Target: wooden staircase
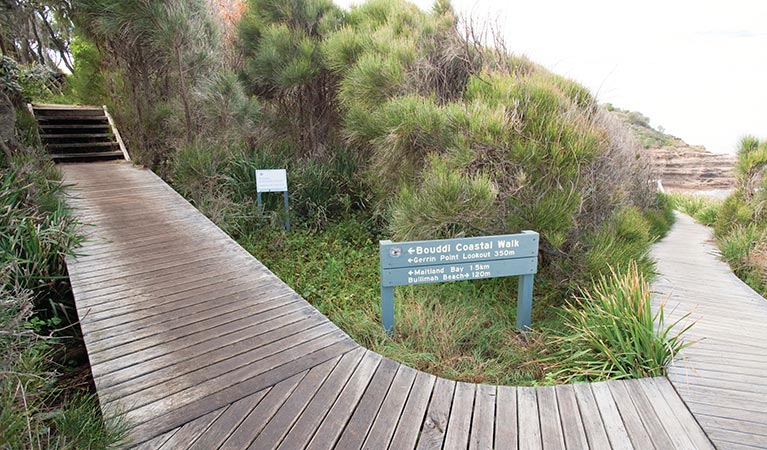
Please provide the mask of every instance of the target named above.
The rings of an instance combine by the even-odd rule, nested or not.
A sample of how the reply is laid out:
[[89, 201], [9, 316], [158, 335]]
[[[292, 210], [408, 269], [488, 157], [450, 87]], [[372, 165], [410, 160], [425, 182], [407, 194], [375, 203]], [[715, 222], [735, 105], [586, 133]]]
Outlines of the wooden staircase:
[[99, 161], [119, 159], [130, 159], [117, 131], [106, 109], [97, 107], [73, 105], [33, 104], [28, 106], [36, 119], [39, 127], [41, 140], [55, 162], [76, 162]]

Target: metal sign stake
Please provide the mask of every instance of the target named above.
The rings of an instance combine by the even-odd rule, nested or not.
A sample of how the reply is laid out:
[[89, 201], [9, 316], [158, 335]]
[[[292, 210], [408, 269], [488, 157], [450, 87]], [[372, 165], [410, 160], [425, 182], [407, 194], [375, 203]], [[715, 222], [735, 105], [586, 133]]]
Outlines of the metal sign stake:
[[262, 192], [280, 192], [283, 194], [285, 215], [285, 230], [290, 233], [289, 200], [286, 169], [275, 169], [271, 170], [256, 170], [257, 205], [259, 214], [263, 214], [263, 207]]

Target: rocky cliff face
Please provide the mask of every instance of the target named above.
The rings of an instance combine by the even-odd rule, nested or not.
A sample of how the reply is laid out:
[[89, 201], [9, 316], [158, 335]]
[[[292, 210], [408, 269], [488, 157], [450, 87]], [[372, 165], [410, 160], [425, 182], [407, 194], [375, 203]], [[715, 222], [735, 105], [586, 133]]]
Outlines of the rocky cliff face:
[[631, 131], [638, 143], [652, 155], [653, 163], [664, 187], [673, 191], [727, 191], [734, 187], [735, 179], [733, 171], [737, 159], [734, 155], [713, 153], [707, 150], [702, 146], [693, 146], [689, 145], [681, 139], [665, 133], [661, 127], [655, 128], [650, 125], [650, 119], [639, 112], [619, 109], [609, 104], [605, 104], [607, 109], [621, 119]]
[[735, 155], [711, 153], [701, 146], [691, 146], [681, 142], [676, 145], [652, 149], [648, 149], [652, 154], [654, 164], [665, 188], [671, 190], [727, 190], [734, 188], [735, 178], [733, 172], [736, 160]]

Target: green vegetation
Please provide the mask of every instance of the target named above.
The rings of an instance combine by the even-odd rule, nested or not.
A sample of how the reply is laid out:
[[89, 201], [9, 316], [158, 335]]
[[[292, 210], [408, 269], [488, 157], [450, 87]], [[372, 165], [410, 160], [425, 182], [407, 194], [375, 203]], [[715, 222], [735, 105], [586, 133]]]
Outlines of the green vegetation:
[[95, 394], [89, 383], [90, 374], [69, 286], [64, 258], [78, 242], [74, 220], [66, 210], [61, 193], [60, 175], [37, 141], [34, 120], [22, 109], [14, 109], [14, 104], [51, 94], [49, 86], [54, 85], [49, 72], [38, 66], [25, 66], [3, 56], [0, 74], [8, 83], [0, 85], [0, 101], [3, 107], [0, 164], [0, 315], [0, 352], [3, 356], [0, 366], [0, 441], [4, 449], [49, 449], [108, 448], [120, 442], [125, 434], [125, 427], [118, 418], [104, 423]]
[[609, 103], [605, 105], [606, 109], [617, 117], [628, 126], [634, 136], [639, 142], [642, 147], [646, 149], [655, 149], [663, 147], [680, 145], [684, 143], [680, 139], [665, 133], [662, 127], [655, 128], [650, 125], [650, 119], [639, 112], [620, 109]]
[[740, 141], [736, 171], [737, 180], [735, 191], [724, 201], [705, 199], [700, 197], [675, 194], [671, 197], [674, 207], [690, 215], [700, 222], [714, 228], [715, 236], [723, 257], [730, 265], [735, 273], [761, 295], [767, 295], [767, 140], [763, 141], [751, 136], [746, 136]]
[[[559, 348], [591, 345], [567, 336], [602, 319], [607, 287], [621, 295], [619, 280], [605, 286], [603, 276], [611, 271], [627, 278], [651, 275], [654, 266], [646, 254], [650, 244], [669, 228], [672, 218], [667, 200], [654, 194], [647, 157], [628, 137], [626, 128], [580, 85], [506, 51], [502, 41], [490, 47], [472, 38], [477, 30], [464, 30], [448, 1], [437, 1], [430, 13], [404, 1], [371, 0], [346, 12], [327, 0], [249, 0], [233, 21], [218, 15], [201, 0], [171, 0], [159, 3], [130, 0], [72, 0], [74, 67], [66, 97], [109, 106], [136, 161], [152, 168], [360, 343], [413, 366], [456, 379], [521, 384], [657, 373], [676, 347], [671, 336], [662, 356], [648, 337], [662, 317], [638, 316], [626, 342], [641, 342], [632, 357], [643, 369], [627, 367], [573, 374], [553, 352]], [[380, 328], [377, 257], [377, 239], [425, 239], [519, 232], [529, 228], [541, 233], [540, 272], [536, 278], [534, 332], [525, 338], [514, 330], [516, 280], [506, 279], [397, 289], [397, 335], [387, 338]], [[266, 214], [255, 208], [254, 169], [287, 167], [295, 234], [276, 231], [282, 213], [278, 196], [266, 196]], [[593, 319], [577, 322], [567, 316], [577, 309]], [[606, 357], [591, 349], [591, 358]], [[623, 314], [644, 310], [628, 307]], [[578, 294], [580, 302], [566, 302]]]
[[41, 152], [26, 150], [26, 154], [18, 155], [11, 161], [4, 161], [0, 170], [0, 207], [4, 212], [0, 225], [0, 272], [0, 352], [4, 355], [0, 377], [0, 435], [4, 448], [14, 449], [31, 448], [49, 449], [62, 448], [106, 448], [122, 439], [125, 427], [118, 422], [103, 423], [97, 400], [87, 382], [88, 368], [81, 342], [76, 330], [68, 329], [78, 319], [72, 303], [63, 259], [77, 239], [74, 233], [74, 221], [65, 210], [59, 192], [62, 187], [52, 164]]
[[678, 193], [669, 193], [667, 195], [673, 208], [691, 216], [701, 223], [708, 226], [714, 226], [717, 220], [718, 214], [723, 202], [722, 200], [712, 198], [698, 195]]
[[590, 290], [584, 290], [574, 302], [569, 302], [563, 310], [565, 333], [554, 341], [558, 348], [550, 359], [553, 363], [552, 376], [569, 381], [632, 378], [663, 375], [665, 368], [682, 349], [691, 344], [682, 342], [681, 334], [693, 325], [688, 325], [684, 330], [671, 331], [680, 322], [666, 323], [662, 307], [652, 313], [650, 287], [637, 265], [631, 264], [624, 274], [612, 270], [609, 276], [603, 274]]

